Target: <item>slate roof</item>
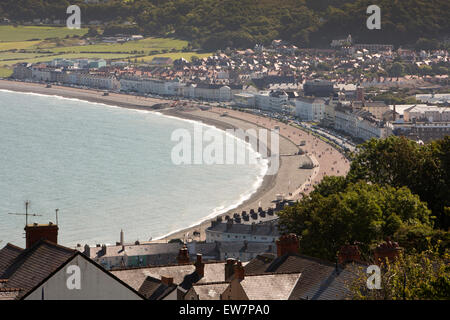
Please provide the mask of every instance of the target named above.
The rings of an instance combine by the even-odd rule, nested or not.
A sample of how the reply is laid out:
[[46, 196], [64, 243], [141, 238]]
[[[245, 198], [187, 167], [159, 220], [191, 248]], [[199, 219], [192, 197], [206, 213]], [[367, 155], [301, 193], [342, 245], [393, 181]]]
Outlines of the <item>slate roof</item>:
[[279, 273], [255, 275], [246, 275], [244, 279], [240, 283], [246, 294], [249, 300], [289, 300], [293, 294], [293, 290], [297, 285], [302, 276], [301, 273], [295, 272], [297, 273]]
[[268, 253], [266, 254], [260, 254], [246, 264], [244, 268], [245, 270], [245, 274], [253, 274], [264, 273], [270, 264], [277, 257], [273, 254]]
[[18, 296], [19, 298], [35, 287], [37, 285], [64, 263], [73, 257], [77, 252], [76, 250], [70, 249], [45, 240], [40, 240], [31, 247], [20, 252], [9, 264], [5, 269], [0, 276], [0, 279], [7, 279], [7, 281], [4, 285], [4, 288], [9, 288], [22, 289]]
[[204, 259], [208, 258], [212, 258], [218, 260], [220, 259], [219, 245], [215, 242], [207, 242], [209, 243], [203, 242], [191, 242], [187, 244], [188, 250], [190, 254], [190, 258], [194, 260], [197, 254], [202, 254], [203, 258]]
[[276, 252], [276, 247], [275, 243], [259, 242], [247, 242], [247, 244], [241, 241], [231, 241], [227, 242], [221, 242], [219, 248], [220, 252], [228, 252], [226, 253], [232, 252], [253, 253], [257, 254], [266, 253], [272, 253]]
[[194, 291], [198, 296], [199, 300], [220, 300], [220, 296], [230, 284], [229, 282], [216, 282], [218, 283], [194, 284], [192, 288]]
[[3, 247], [0, 251], [0, 278], [2, 277], [1, 276], [6, 270], [12, 262], [23, 250], [23, 249], [9, 243], [7, 243], [5, 247]]
[[274, 255], [267, 254], [259, 256], [252, 260], [244, 267], [246, 275], [258, 273], [269, 273], [300, 272], [302, 275], [292, 294], [292, 299], [332, 300], [346, 299], [350, 293], [348, 287], [351, 281], [357, 277], [357, 269], [359, 265], [355, 264], [348, 264], [343, 266], [323, 260], [302, 255], [292, 254], [288, 254], [278, 258]]
[[138, 291], [148, 276], [157, 279], [161, 279], [162, 276], [170, 278], [173, 278], [174, 284], [179, 285], [185, 290], [189, 290], [194, 283], [219, 282], [224, 280], [225, 262], [205, 262], [204, 275], [201, 279], [195, 271], [195, 266], [192, 264], [172, 265], [164, 266], [157, 266], [137, 268], [119, 269], [112, 270], [111, 273]]
[[141, 294], [145, 297], [150, 300], [158, 300], [162, 299], [178, 287], [174, 284], [168, 286], [168, 285], [162, 283], [161, 280], [148, 276], [144, 281], [138, 291]]
[[[179, 243], [151, 243], [149, 244], [129, 245], [125, 244], [125, 249], [124, 251], [121, 245], [110, 246], [106, 246], [106, 252], [102, 252], [102, 247], [90, 247], [88, 257], [93, 258], [99, 258], [109, 256], [113, 257], [116, 256], [144, 256], [157, 255], [163, 256], [172, 255], [175, 259], [178, 254], [179, 250], [183, 245]], [[79, 249], [81, 250], [85, 248], [84, 247]]]

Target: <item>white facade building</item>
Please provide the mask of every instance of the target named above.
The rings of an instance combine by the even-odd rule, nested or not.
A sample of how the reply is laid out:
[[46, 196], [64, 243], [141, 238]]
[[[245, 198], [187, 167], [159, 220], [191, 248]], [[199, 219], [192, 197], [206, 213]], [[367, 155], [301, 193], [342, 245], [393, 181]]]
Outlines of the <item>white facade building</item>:
[[354, 110], [350, 107], [341, 107], [335, 107], [335, 115], [334, 128], [337, 130], [343, 131], [354, 137], [364, 140], [368, 140], [372, 138], [385, 138], [390, 135], [392, 135], [393, 128], [390, 123], [385, 123], [374, 118], [368, 111], [360, 109]]
[[450, 121], [450, 108], [446, 107], [431, 106], [425, 105], [415, 105], [403, 111], [404, 121], [406, 122], [410, 122], [414, 120], [418, 120], [417, 121], [425, 119], [430, 122], [446, 122]]
[[59, 270], [53, 274], [24, 298], [26, 300], [140, 300], [144, 299], [126, 284], [111, 274], [87, 259], [82, 254], [78, 254]]
[[289, 98], [287, 94], [283, 91], [262, 91], [255, 94], [255, 104], [256, 108], [269, 111], [275, 111], [277, 112], [282, 111], [285, 106], [287, 106]]
[[277, 224], [273, 223], [248, 224], [232, 223], [232, 219], [224, 223], [213, 221], [210, 228], [206, 229], [206, 242], [218, 242], [243, 241], [252, 242], [271, 243], [278, 239], [279, 235]]
[[320, 122], [325, 116], [325, 100], [317, 98], [317, 99], [302, 98], [298, 98], [292, 102], [295, 104], [295, 113], [297, 117], [304, 121], [315, 121]]
[[50, 81], [51, 79], [51, 74], [50, 69], [44, 68], [32, 68], [32, 70], [31, 75], [33, 80], [38, 81]]

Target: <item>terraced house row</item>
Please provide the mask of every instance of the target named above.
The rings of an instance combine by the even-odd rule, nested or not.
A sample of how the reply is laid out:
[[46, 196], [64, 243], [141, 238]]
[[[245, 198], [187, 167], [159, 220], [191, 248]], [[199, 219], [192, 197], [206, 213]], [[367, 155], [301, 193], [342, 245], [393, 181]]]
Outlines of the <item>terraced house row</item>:
[[[299, 254], [300, 250], [298, 237], [292, 234], [282, 235], [276, 242], [276, 253], [261, 253], [247, 263], [234, 259], [204, 261], [201, 253], [189, 252], [186, 245], [181, 246], [176, 257], [176, 263], [130, 267], [118, 267], [108, 270], [90, 258], [91, 254], [57, 244], [58, 226], [50, 223], [45, 225], [32, 224], [26, 226], [26, 249], [7, 243], [0, 251], [0, 300], [65, 300], [83, 299], [100, 300], [142, 300], [281, 300], [316, 299], [321, 300], [350, 298], [349, 284], [358, 277], [358, 270], [367, 266], [362, 259], [357, 245], [347, 245], [342, 247], [335, 262], [321, 260]], [[374, 254], [378, 260], [385, 258], [393, 259], [401, 250], [396, 243], [389, 242], [379, 246]]]

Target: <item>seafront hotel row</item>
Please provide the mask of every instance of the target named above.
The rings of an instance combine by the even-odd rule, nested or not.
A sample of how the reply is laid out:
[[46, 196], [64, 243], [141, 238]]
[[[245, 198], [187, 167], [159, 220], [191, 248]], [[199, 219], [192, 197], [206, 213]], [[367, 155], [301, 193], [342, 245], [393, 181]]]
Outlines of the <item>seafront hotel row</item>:
[[72, 60], [56, 59], [48, 63], [32, 64], [23, 63], [15, 65], [13, 79], [37, 82], [57, 83], [66, 85], [118, 92], [163, 96], [185, 99], [229, 103], [237, 107], [291, 115], [303, 121], [319, 123], [325, 127], [342, 132], [360, 141], [364, 141], [373, 138], [385, 138], [393, 134], [406, 136], [413, 140], [426, 142], [443, 137], [450, 132], [450, 108], [427, 101], [435, 95], [418, 95], [415, 99], [428, 104], [388, 105], [381, 101], [370, 101], [365, 98], [365, 90], [363, 86], [349, 83], [345, 84], [326, 80], [302, 80], [287, 76], [266, 76], [254, 79], [269, 82], [269, 88], [261, 90], [245, 85], [232, 82], [223, 71], [217, 73], [212, 83], [208, 81], [208, 76], [193, 79], [182, 75], [185, 68], [186, 61], [163, 61], [163, 63], [173, 63], [176, 70], [172, 70], [170, 74], [158, 67], [156, 72], [161, 78], [152, 77], [150, 72], [140, 69], [130, 68], [126, 62], [111, 62], [108, 66], [105, 60], [76, 59]]
[[[134, 92], [142, 94], [152, 94], [166, 96], [176, 96], [194, 99], [199, 99], [219, 101], [232, 101], [233, 94], [242, 92], [243, 85], [198, 84], [189, 84], [181, 82], [177, 79], [168, 81], [137, 76], [125, 73], [119, 76], [99, 72], [93, 73], [85, 70], [79, 71], [67, 71], [61, 68], [49, 66], [45, 64], [34, 65], [24, 64], [20, 64], [15, 67], [13, 77], [17, 79], [61, 83], [69, 85], [84, 86], [91, 88], [114, 91]], [[89, 64], [88, 68], [95, 67], [100, 68], [106, 66], [101, 59], [92, 67]]]

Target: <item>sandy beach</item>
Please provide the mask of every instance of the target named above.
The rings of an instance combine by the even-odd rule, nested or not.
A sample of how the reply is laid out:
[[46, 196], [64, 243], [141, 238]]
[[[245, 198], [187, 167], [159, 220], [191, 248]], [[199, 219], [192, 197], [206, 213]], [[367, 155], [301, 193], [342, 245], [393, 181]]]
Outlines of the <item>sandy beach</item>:
[[[296, 127], [265, 117], [249, 113], [215, 107], [208, 110], [203, 110], [195, 108], [172, 108], [158, 111], [172, 116], [199, 121], [221, 129], [240, 128], [246, 130], [252, 128], [263, 128], [274, 129], [277, 125], [280, 130], [279, 148], [280, 156], [280, 166], [277, 174], [265, 176], [261, 185], [255, 193], [244, 203], [222, 215], [231, 215], [236, 212], [241, 213], [244, 209], [248, 212], [252, 209], [257, 210], [260, 205], [264, 209], [275, 206], [276, 194], [284, 194], [286, 198], [295, 200], [301, 198], [301, 192], [309, 193], [316, 184], [326, 175], [345, 175], [349, 168], [349, 162], [335, 149], [323, 141]], [[107, 96], [103, 96], [103, 91], [82, 89], [54, 85], [48, 89], [44, 84], [40, 84], [0, 80], [0, 89], [24, 92], [31, 92], [49, 95], [54, 95], [129, 108], [148, 110], [154, 110], [154, 106], [162, 103], [168, 104], [172, 101], [122, 94], [111, 93]], [[200, 224], [172, 233], [160, 240], [165, 241], [178, 238], [183, 239], [205, 240], [205, 229], [211, 225], [211, 219]], [[300, 169], [301, 163], [312, 162], [318, 166], [313, 169]], [[299, 148], [307, 153], [304, 155], [298, 155]], [[258, 218], [257, 222], [274, 217]], [[195, 231], [201, 235], [193, 237]], [[300, 147], [301, 142], [306, 144]], [[184, 210], [180, 206], [180, 211]]]

